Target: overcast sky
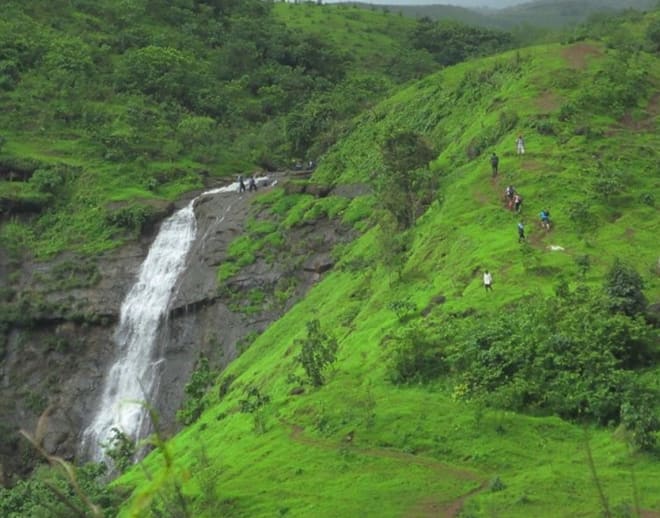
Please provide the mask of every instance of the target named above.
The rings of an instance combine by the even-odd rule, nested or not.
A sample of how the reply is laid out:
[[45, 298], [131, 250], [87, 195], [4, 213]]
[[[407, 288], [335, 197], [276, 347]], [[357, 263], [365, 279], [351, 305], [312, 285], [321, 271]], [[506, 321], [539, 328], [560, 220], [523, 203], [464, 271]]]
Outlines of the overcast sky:
[[[496, 7], [504, 7], [524, 3], [531, 0], [358, 0], [364, 3], [367, 3], [383, 5], [431, 5], [435, 4], [454, 5], [465, 7], [477, 7], [481, 6]], [[323, 0], [323, 3], [339, 3], [346, 0]]]

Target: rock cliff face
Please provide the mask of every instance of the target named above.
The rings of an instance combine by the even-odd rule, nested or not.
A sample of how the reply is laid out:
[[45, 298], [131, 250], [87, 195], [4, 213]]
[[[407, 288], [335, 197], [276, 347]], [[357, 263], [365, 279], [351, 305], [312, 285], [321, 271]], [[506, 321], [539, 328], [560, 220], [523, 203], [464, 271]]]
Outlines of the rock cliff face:
[[[42, 412], [48, 415], [45, 445], [48, 452], [74, 459], [82, 430], [89, 421], [102, 390], [104, 375], [114, 359], [113, 333], [123, 298], [130, 289], [155, 235], [150, 236], [91, 260], [74, 257], [63, 257], [47, 263], [23, 262], [18, 272], [2, 276], [0, 288], [10, 286], [15, 292], [15, 306], [24, 305], [31, 318], [12, 326], [7, 335], [5, 350], [0, 367], [0, 469], [4, 474], [22, 473], [30, 467], [33, 454], [27, 445], [20, 442], [16, 433], [17, 428], [33, 429]], [[152, 404], [159, 414], [163, 431], [168, 434], [177, 430], [175, 415], [183, 400], [183, 390], [200, 355], [207, 355], [213, 367], [222, 368], [235, 358], [246, 345], [306, 292], [333, 265], [329, 252], [336, 243], [351, 238], [349, 231], [326, 219], [294, 229], [285, 236], [286, 244], [273, 261], [260, 257], [218, 288], [216, 269], [225, 260], [229, 243], [244, 232], [247, 217], [269, 218], [265, 210], [259, 212], [250, 204], [256, 194], [225, 193], [200, 197], [196, 202], [197, 236], [188, 258], [186, 270], [177, 283], [168, 318], [163, 324], [161, 344], [162, 374]], [[277, 286], [290, 286], [288, 299], [273, 298]], [[249, 297], [257, 289], [264, 296], [260, 304], [248, 303]], [[9, 272], [8, 261], [0, 253], [0, 273]]]

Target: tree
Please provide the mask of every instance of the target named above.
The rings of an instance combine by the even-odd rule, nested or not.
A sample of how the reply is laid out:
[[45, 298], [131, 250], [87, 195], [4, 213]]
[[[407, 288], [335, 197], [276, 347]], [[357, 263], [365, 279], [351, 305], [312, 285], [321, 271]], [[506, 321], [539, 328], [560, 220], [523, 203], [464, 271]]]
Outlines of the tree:
[[157, 100], [176, 99], [181, 99], [189, 81], [189, 75], [187, 71], [191, 66], [190, 59], [177, 49], [150, 45], [146, 47], [127, 52], [124, 56], [119, 68], [117, 77], [120, 88], [139, 91], [152, 96]]
[[434, 189], [434, 178], [428, 167], [428, 162], [434, 158], [435, 153], [422, 136], [414, 132], [406, 131], [394, 135], [386, 140], [381, 147], [385, 169], [378, 173], [376, 191], [382, 206], [391, 213], [402, 228], [408, 228], [412, 226], [422, 210], [430, 202]]

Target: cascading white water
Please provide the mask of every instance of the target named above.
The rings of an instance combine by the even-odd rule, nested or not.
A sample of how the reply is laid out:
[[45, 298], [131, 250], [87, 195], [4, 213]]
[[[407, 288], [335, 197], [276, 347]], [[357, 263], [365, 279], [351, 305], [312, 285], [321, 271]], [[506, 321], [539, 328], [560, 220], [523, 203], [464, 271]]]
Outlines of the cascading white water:
[[106, 377], [102, 395], [98, 402], [96, 412], [91, 422], [84, 432], [81, 447], [84, 457], [101, 462], [105, 456], [104, 446], [112, 437], [112, 429], [116, 428], [127, 436], [135, 440], [142, 438], [149, 431], [150, 423], [144, 421], [148, 412], [144, 403], [149, 402], [158, 381], [159, 365], [163, 359], [157, 357], [157, 338], [162, 322], [166, 319], [177, 280], [185, 268], [186, 258], [196, 234], [196, 222], [194, 214], [194, 202], [202, 196], [237, 190], [237, 183], [208, 191], [191, 201], [188, 205], [165, 220], [141, 267], [137, 280], [122, 303], [119, 323], [115, 331], [114, 340], [117, 347], [117, 357]]

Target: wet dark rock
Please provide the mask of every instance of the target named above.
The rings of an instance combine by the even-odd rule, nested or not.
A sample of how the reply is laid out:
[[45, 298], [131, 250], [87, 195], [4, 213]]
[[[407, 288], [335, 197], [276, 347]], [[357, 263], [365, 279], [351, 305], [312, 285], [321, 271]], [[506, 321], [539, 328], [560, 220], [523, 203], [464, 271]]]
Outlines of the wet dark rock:
[[314, 183], [310, 183], [309, 181], [297, 180], [288, 180], [283, 183], [284, 190], [288, 194], [309, 194], [318, 197], [325, 197], [329, 195], [332, 190], [332, 186]]
[[[34, 306], [42, 308], [30, 325], [12, 327], [6, 336], [5, 355], [0, 364], [0, 421], [10, 428], [32, 430], [46, 407], [50, 408], [45, 438], [48, 452], [66, 458], [74, 458], [84, 429], [94, 414], [105, 376], [116, 355], [113, 335], [123, 299], [132, 286], [159, 225], [154, 221], [153, 228], [138, 241], [98, 256], [73, 284], [68, 272], [63, 280], [60, 271], [71, 269], [74, 282], [78, 271], [74, 268], [87, 260], [68, 253], [46, 263], [28, 260], [13, 265], [0, 249], [0, 288], [10, 289], [6, 279], [12, 276], [11, 289], [17, 292], [17, 299], [28, 295]], [[268, 213], [257, 213], [251, 206], [252, 199], [261, 193], [223, 193], [201, 197], [195, 204], [198, 236], [188, 256], [186, 270], [174, 288], [173, 296], [158, 337], [161, 375], [157, 391], [150, 403], [158, 414], [163, 432], [172, 433], [178, 428], [175, 416], [182, 403], [183, 390], [201, 354], [207, 355], [213, 368], [222, 369], [238, 355], [252, 340], [285, 312], [335, 264], [330, 253], [336, 243], [353, 239], [350, 230], [324, 218], [312, 224], [291, 229], [285, 237], [286, 243], [274, 258], [258, 256], [255, 261], [219, 286], [217, 279], [218, 266], [226, 260], [228, 245], [243, 232], [248, 216], [268, 218]], [[0, 449], [0, 461], [6, 475], [23, 474], [29, 468], [13, 450]], [[153, 206], [158, 222], [191, 200], [193, 194], [175, 204], [163, 203]], [[256, 290], [264, 294], [264, 304], [254, 306], [248, 295]], [[291, 294], [285, 301], [274, 296], [278, 290]]]

